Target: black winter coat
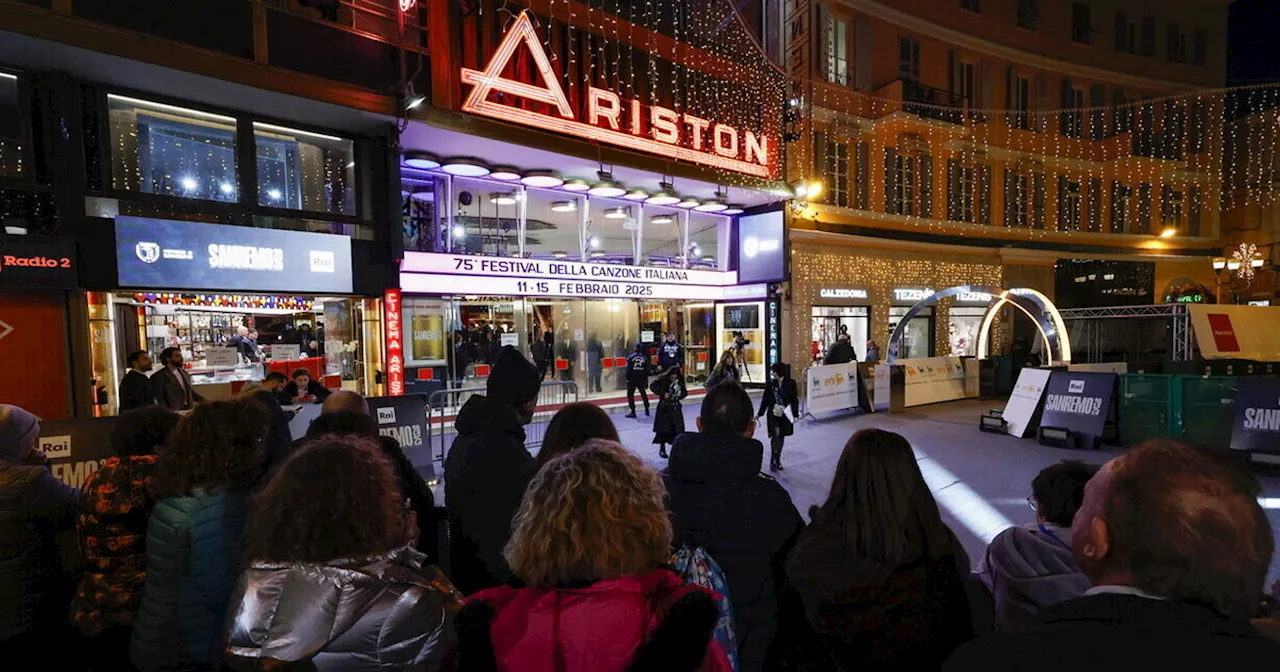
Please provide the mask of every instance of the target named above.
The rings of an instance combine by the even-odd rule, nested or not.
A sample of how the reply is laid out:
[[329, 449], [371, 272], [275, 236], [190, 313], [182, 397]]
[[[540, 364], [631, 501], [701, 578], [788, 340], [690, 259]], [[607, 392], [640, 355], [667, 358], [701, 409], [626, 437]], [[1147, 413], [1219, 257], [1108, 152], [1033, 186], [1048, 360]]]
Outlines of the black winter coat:
[[1099, 594], [1072, 599], [1051, 607], [1042, 625], [1026, 632], [978, 640], [960, 648], [947, 661], [944, 670], [998, 672], [1009, 670], [1118, 672], [1133, 670], [1273, 670], [1280, 659], [1280, 643], [1262, 636], [1246, 619], [1226, 619], [1206, 607], [1121, 594]]
[[512, 575], [502, 552], [510, 536], [513, 519], [535, 467], [535, 460], [524, 446], [525, 431], [513, 407], [493, 402], [482, 395], [473, 395], [459, 413], [455, 424], [458, 434], [445, 459], [444, 473], [446, 485], [445, 495], [451, 540], [451, 577], [460, 591], [466, 594], [503, 584]]
[[[798, 599], [786, 602], [799, 613], [786, 613], [787, 626], [793, 626], [790, 656], [793, 669], [821, 671], [862, 670], [938, 670], [955, 648], [974, 637], [961, 569], [967, 574], [967, 558], [961, 553], [924, 558], [894, 566], [864, 556], [843, 542], [843, 530], [838, 526], [815, 523], [802, 533], [787, 563], [789, 590]], [[797, 632], [805, 632], [808, 638], [795, 637]], [[811, 518], [820, 517], [811, 508]]]
[[663, 474], [668, 493], [675, 545], [703, 546], [726, 574], [743, 671], [763, 669], [766, 653], [777, 628], [779, 593], [784, 582], [786, 557], [805, 524], [786, 490], [770, 477], [760, 473], [764, 448], [760, 442], [751, 438], [687, 432], [672, 447], [669, 465]]
[[70, 585], [63, 582], [61, 557], [54, 534], [73, 529], [79, 498], [79, 492], [55, 478], [47, 467], [14, 464], [0, 460], [0, 641], [28, 631], [47, 632], [65, 620], [71, 591]]
[[658, 400], [653, 427], [655, 435], [653, 443], [658, 444], [673, 443], [677, 437], [685, 432], [685, 423], [681, 401], [687, 396], [687, 389], [681, 379], [668, 375], [660, 378], [653, 383], [652, 388], [653, 393], [658, 396]]
[[824, 365], [842, 364], [857, 361], [856, 352], [850, 341], [838, 340], [831, 345], [823, 362]]
[[[767, 428], [769, 437], [784, 436], [791, 436], [794, 432], [794, 427], [792, 419], [799, 416], [799, 400], [796, 382], [790, 378], [784, 378], [780, 384], [771, 379], [762, 398], [758, 414], [767, 417]], [[785, 416], [775, 416], [773, 410], [775, 406], [780, 406], [791, 411], [791, 419]]]

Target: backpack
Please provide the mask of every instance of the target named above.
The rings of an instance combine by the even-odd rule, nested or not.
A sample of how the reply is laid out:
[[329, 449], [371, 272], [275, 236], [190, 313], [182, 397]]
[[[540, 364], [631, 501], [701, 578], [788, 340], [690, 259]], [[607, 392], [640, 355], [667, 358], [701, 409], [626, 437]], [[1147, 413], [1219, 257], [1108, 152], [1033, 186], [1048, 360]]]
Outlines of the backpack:
[[667, 563], [674, 572], [688, 583], [710, 591], [715, 595], [715, 602], [719, 612], [719, 619], [714, 631], [714, 635], [735, 671], [739, 667], [737, 646], [734, 629], [734, 622], [727, 580], [722, 569], [702, 546], [691, 547], [686, 544], [670, 556]]

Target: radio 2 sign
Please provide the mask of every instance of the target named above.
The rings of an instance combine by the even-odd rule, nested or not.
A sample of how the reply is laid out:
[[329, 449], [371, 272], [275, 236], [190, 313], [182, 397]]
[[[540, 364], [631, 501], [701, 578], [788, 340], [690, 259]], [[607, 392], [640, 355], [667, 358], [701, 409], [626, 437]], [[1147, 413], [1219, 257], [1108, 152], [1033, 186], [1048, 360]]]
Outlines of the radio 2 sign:
[[[579, 119], [569, 102], [526, 10], [519, 15], [482, 71], [466, 68], [461, 69], [461, 81], [473, 87], [462, 106], [463, 111], [636, 150], [673, 157], [677, 159], [765, 178], [773, 176], [776, 148], [771, 138], [762, 132], [745, 130], [657, 105], [644, 105], [637, 99], [624, 99], [615, 92], [593, 86], [591, 80], [584, 83], [586, 102], [585, 119]], [[521, 44], [525, 46], [545, 86], [539, 86], [507, 78], [503, 75]], [[554, 110], [554, 115], [528, 110], [512, 102], [513, 98], [542, 103]], [[501, 102], [491, 99], [492, 94], [505, 94]]]

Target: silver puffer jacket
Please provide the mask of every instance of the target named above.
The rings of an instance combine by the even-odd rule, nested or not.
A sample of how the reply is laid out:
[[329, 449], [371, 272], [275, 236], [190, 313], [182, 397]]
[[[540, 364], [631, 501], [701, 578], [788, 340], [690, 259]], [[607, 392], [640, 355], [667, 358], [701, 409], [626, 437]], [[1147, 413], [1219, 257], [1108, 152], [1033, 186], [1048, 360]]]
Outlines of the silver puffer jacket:
[[460, 598], [446, 578], [435, 567], [424, 567], [425, 556], [410, 548], [401, 548], [385, 555], [355, 560], [337, 560], [324, 564], [278, 564], [256, 563], [241, 575], [232, 603], [227, 653], [238, 658], [289, 661], [311, 660], [318, 670], [347, 672], [397, 670], [436, 671], [456, 645], [452, 614]]

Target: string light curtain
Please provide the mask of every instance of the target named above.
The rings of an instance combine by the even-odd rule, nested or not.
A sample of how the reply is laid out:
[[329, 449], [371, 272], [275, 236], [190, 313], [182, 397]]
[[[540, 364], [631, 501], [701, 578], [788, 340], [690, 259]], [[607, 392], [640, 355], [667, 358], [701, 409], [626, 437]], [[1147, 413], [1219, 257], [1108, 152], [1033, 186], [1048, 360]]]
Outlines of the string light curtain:
[[[804, 100], [798, 140], [788, 145], [790, 181], [846, 179], [850, 185], [828, 185], [827, 194], [868, 189], [866, 203], [855, 215], [927, 229], [955, 229], [958, 224], [1004, 226], [1011, 240], [1086, 233], [1159, 234], [1216, 238], [1222, 213], [1243, 205], [1268, 205], [1274, 201], [1280, 114], [1280, 85], [1216, 89], [1107, 105], [1062, 107], [1061, 102], [1081, 101], [1080, 89], [1064, 78], [1054, 82], [1042, 74], [1023, 80], [1010, 69], [1005, 84], [1008, 105], [1001, 108], [971, 107], [966, 99], [927, 102], [909, 79], [900, 79], [870, 92], [823, 81], [796, 79], [791, 86]], [[829, 147], [843, 143], [864, 158], [842, 178], [830, 174]], [[815, 219], [825, 212], [821, 199], [805, 215]]]

